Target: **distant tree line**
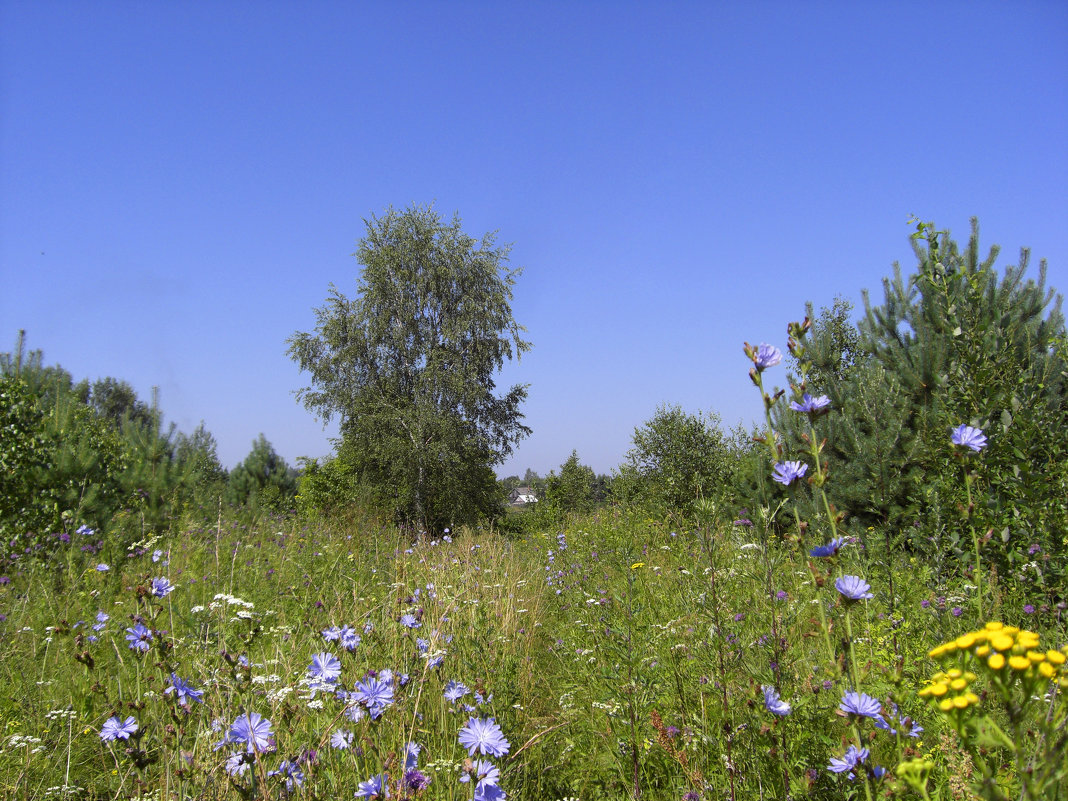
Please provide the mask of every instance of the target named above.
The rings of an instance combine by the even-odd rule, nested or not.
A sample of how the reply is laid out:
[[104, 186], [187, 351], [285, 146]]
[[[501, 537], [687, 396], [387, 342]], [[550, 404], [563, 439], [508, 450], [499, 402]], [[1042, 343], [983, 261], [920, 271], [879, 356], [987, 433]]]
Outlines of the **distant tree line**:
[[202, 423], [190, 434], [178, 431], [175, 425], [165, 425], [156, 399], [146, 404], [127, 382], [113, 377], [77, 381], [60, 365], [45, 365], [41, 351], [26, 352], [21, 331], [14, 351], [0, 355], [0, 537], [25, 551], [45, 546], [49, 537], [85, 526], [96, 529], [112, 528], [119, 520], [131, 531], [161, 532], [182, 519], [185, 514], [199, 510], [202, 516], [214, 514], [220, 505], [286, 510], [292, 506], [297, 476], [261, 434], [244, 461], [228, 472], [218, 460], [216, 441]]

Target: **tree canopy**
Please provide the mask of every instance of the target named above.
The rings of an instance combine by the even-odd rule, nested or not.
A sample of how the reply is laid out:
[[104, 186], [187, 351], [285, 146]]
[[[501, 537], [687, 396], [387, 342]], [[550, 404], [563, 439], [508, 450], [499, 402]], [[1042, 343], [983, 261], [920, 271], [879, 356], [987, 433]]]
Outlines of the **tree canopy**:
[[316, 310], [315, 332], [298, 332], [289, 338], [289, 354], [311, 377], [311, 384], [298, 392], [298, 400], [324, 420], [339, 419], [341, 435], [336, 456], [351, 465], [370, 496], [405, 522], [430, 526], [472, 521], [495, 510], [499, 499], [492, 466], [503, 461], [519, 439], [529, 433], [519, 408], [526, 396], [526, 386], [517, 385], [498, 396], [494, 377], [506, 361], [530, 348], [511, 310], [512, 288], [520, 270], [507, 267], [509, 247], [497, 245], [494, 233], [476, 240], [464, 233], [458, 215], [446, 223], [431, 207], [414, 207], [365, 220], [366, 232], [355, 255], [362, 268], [356, 297], [348, 298], [332, 285], [325, 305]]

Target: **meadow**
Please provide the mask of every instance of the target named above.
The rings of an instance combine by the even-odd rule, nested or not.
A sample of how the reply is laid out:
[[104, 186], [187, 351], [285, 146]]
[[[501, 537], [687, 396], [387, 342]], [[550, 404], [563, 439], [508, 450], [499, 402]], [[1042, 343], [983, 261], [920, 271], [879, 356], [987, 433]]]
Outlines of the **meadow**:
[[[763, 428], [728, 439], [697, 417], [667, 408], [635, 434], [635, 444], [665, 445], [654, 470], [638, 458], [615, 474], [607, 500], [591, 498], [593, 474], [573, 453], [534, 508], [481, 526], [398, 528], [382, 505], [362, 504], [345, 458], [307, 465], [298, 485], [261, 436], [248, 460], [225, 477], [206, 432], [169, 450], [155, 405], [136, 426], [128, 411], [107, 423], [108, 394], [31, 367], [38, 397], [74, 397], [41, 404], [16, 369], [0, 388], [1, 431], [29, 432], [2, 441], [4, 463], [27, 465], [0, 494], [12, 512], [0, 561], [0, 797], [14, 799], [426, 799], [430, 801], [523, 801], [843, 799], [1068, 799], [1068, 596], [1064, 584], [1068, 521], [1063, 390], [1068, 360], [1059, 310], [1041, 319], [1052, 296], [1010, 268], [1002, 282], [972, 246], [950, 286], [942, 259], [957, 254], [932, 233], [917, 285], [933, 296], [908, 320], [919, 339], [899, 338], [898, 302], [868, 319], [866, 345], [848, 324], [846, 307], [788, 327], [790, 395], [764, 382], [784, 354], [772, 345], [744, 346], [764, 412]], [[490, 478], [471, 485], [498, 508], [505, 489]], [[386, 482], [377, 498], [397, 501], [423, 497]], [[442, 495], [471, 512], [450, 475]]]
[[843, 532], [840, 541], [800, 543], [796, 532], [775, 530], [766, 507], [736, 518], [706, 503], [704, 524], [684, 529], [631, 510], [607, 508], [558, 529], [515, 533], [468, 529], [414, 542], [394, 528], [366, 521], [320, 525], [278, 517], [224, 521], [121, 545], [88, 529], [56, 536], [48, 559], [23, 559], [0, 578], [3, 695], [0, 699], [0, 794], [6, 798], [304, 798], [548, 799], [969, 798], [986, 777], [985, 797], [1064, 797], [1066, 605], [1008, 578], [984, 585], [982, 615], [975, 584], [938, 585], [929, 562], [906, 554], [887, 560], [879, 531]]

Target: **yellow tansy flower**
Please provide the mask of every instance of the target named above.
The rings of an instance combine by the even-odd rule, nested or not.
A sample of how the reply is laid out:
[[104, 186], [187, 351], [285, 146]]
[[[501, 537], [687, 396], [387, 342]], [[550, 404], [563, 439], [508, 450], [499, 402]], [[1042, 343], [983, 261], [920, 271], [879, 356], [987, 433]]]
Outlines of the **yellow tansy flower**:
[[1005, 657], [999, 653], [994, 653], [988, 659], [987, 663], [990, 668], [994, 670], [999, 670], [1003, 668], [1006, 662]]
[[963, 650], [971, 647], [975, 644], [976, 638], [974, 632], [970, 632], [958, 637], [955, 641], [957, 647]]
[[1014, 655], [1009, 658], [1008, 663], [1013, 670], [1019, 671], [1023, 671], [1029, 668], [1031, 664], [1029, 659], [1025, 656], [1018, 655]]
[[1004, 634], [1000, 634], [991, 638], [990, 644], [997, 652], [1009, 650], [1013, 647], [1014, 642], [1012, 637]]

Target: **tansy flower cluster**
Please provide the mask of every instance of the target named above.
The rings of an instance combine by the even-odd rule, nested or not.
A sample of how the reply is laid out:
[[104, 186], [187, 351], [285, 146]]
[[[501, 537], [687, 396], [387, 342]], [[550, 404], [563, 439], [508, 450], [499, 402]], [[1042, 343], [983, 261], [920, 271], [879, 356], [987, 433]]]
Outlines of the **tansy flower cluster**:
[[1056, 681], [1061, 688], [1068, 688], [1068, 673], [1064, 669], [1066, 656], [1063, 650], [1041, 650], [1039, 634], [991, 620], [980, 630], [965, 633], [953, 640], [938, 646], [928, 653], [931, 658], [943, 662], [957, 660], [958, 666], [936, 674], [918, 694], [936, 700], [941, 711], [963, 710], [980, 699], [968, 687], [978, 676], [968, 668], [973, 668], [986, 675], [999, 690], [1006, 691], [1018, 680], [1028, 689], [1038, 682]]
[[963, 710], [979, 702], [979, 696], [969, 688], [971, 684], [977, 677], [975, 673], [969, 671], [965, 672], [958, 668], [952, 668], [946, 671], [936, 673], [918, 693], [922, 697], [930, 698], [936, 702], [940, 710], [947, 713], [957, 710]]

